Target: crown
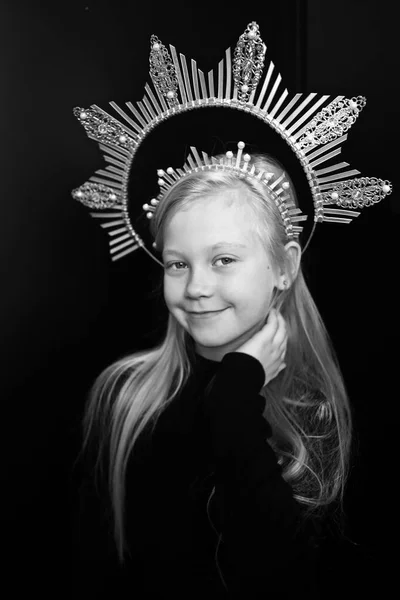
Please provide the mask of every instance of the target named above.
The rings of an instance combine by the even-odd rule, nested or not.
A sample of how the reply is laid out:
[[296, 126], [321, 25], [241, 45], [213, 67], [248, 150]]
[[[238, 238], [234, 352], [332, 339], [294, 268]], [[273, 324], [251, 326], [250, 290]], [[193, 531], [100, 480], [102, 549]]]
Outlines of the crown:
[[157, 198], [153, 198], [150, 203], [142, 205], [148, 218], [152, 218], [156, 209], [163, 197], [176, 182], [195, 172], [207, 170], [219, 170], [233, 172], [239, 178], [253, 179], [264, 184], [279, 210], [285, 229], [288, 238], [296, 239], [303, 228], [293, 223], [306, 220], [308, 216], [301, 214], [301, 209], [296, 206], [287, 191], [291, 187], [284, 172], [279, 177], [274, 173], [260, 169], [256, 169], [255, 165], [251, 165], [251, 155], [242, 153], [246, 143], [242, 142], [237, 143], [238, 151], [236, 155], [230, 150], [221, 158], [210, 157], [203, 151], [201, 159], [196, 147], [190, 147], [192, 155], [189, 153], [187, 160], [182, 169], [175, 170], [169, 166], [166, 171], [158, 170], [158, 184], [161, 190]]
[[[170, 52], [156, 36], [151, 36], [149, 61], [152, 88], [147, 82], [143, 99], [135, 104], [127, 102], [128, 113], [111, 100], [110, 104], [120, 118], [113, 117], [95, 104], [86, 110], [76, 106], [73, 112], [85, 129], [88, 137], [98, 142], [107, 164], [106, 168], [99, 170], [84, 184], [71, 192], [74, 198], [95, 211], [90, 213], [108, 233], [112, 260], [117, 260], [139, 248], [144, 249], [157, 264], [163, 265], [146, 246], [132, 226], [128, 210], [128, 183], [130, 170], [137, 151], [148, 133], [169, 118], [194, 109], [216, 106], [243, 111], [259, 119], [274, 130], [289, 146], [298, 158], [307, 178], [314, 207], [314, 225], [303, 252], [309, 243], [318, 222], [349, 223], [360, 214], [359, 209], [379, 202], [392, 191], [391, 182], [373, 177], [354, 177], [360, 174], [357, 169], [348, 169], [348, 162], [331, 163], [340, 153], [348, 131], [365, 105], [366, 99], [360, 95], [349, 99], [339, 95], [330, 101], [330, 96], [313, 93], [290, 95], [272, 61], [264, 68], [266, 47], [260, 36], [258, 24], [251, 22], [238, 40], [233, 56], [229, 47], [215, 71], [211, 70], [206, 77], [192, 58], [190, 66], [183, 54], [178, 55], [174, 46], [170, 45]], [[242, 146], [234, 159], [230, 154], [220, 161], [203, 153], [201, 160], [197, 150], [191, 146], [191, 153], [182, 169], [168, 169], [159, 176], [160, 194], [143, 207], [152, 216], [168, 188], [193, 171], [214, 168], [229, 169], [237, 173], [239, 177], [258, 177], [246, 155], [242, 158]], [[308, 218], [288, 203], [283, 180], [268, 180], [261, 174], [262, 183], [267, 184], [280, 211], [289, 238], [296, 238], [303, 229], [294, 223]]]

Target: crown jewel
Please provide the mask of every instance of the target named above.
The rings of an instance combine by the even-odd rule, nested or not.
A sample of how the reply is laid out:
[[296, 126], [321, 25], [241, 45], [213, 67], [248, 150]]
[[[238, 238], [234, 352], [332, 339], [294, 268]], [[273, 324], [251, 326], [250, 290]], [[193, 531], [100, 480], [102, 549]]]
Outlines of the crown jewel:
[[[149, 64], [153, 88], [146, 83], [144, 98], [134, 104], [126, 102], [128, 113], [111, 100], [110, 104], [120, 118], [113, 117], [95, 104], [86, 110], [76, 106], [74, 113], [85, 129], [88, 137], [98, 142], [107, 164], [104, 170], [100, 169], [83, 185], [71, 192], [73, 197], [95, 211], [90, 214], [98, 219], [109, 234], [111, 259], [116, 260], [139, 248], [145, 250], [156, 263], [162, 264], [146, 247], [143, 241], [131, 225], [128, 209], [128, 179], [133, 160], [142, 141], [154, 127], [175, 115], [194, 109], [216, 106], [245, 111], [272, 128], [283, 138], [298, 158], [307, 178], [314, 206], [314, 226], [303, 252], [309, 243], [317, 222], [349, 223], [361, 213], [356, 210], [380, 201], [392, 192], [390, 181], [366, 177], [356, 178], [360, 171], [348, 168], [348, 162], [332, 163], [332, 159], [339, 155], [349, 131], [365, 105], [366, 99], [361, 96], [348, 99], [341, 95], [329, 101], [329, 96], [314, 93], [289, 95], [288, 89], [282, 87], [282, 79], [271, 60], [264, 69], [266, 47], [260, 36], [258, 25], [253, 21], [239, 38], [233, 56], [229, 47], [215, 72], [211, 70], [206, 77], [193, 59], [189, 64], [183, 54], [178, 56], [174, 46], [170, 45], [170, 52], [155, 35], [151, 37]], [[258, 177], [250, 163], [252, 158], [242, 155], [243, 148], [239, 147], [236, 156], [228, 152], [220, 164], [203, 152], [201, 159], [197, 150], [192, 147], [183, 169], [168, 169], [159, 174], [160, 195], [144, 208], [151, 217], [166, 191], [181, 178], [198, 169], [231, 169], [240, 177]], [[264, 173], [262, 182], [267, 184], [280, 211], [289, 238], [296, 239], [303, 229], [295, 223], [308, 218], [288, 202], [284, 186], [287, 182], [273, 179], [266, 181]]]

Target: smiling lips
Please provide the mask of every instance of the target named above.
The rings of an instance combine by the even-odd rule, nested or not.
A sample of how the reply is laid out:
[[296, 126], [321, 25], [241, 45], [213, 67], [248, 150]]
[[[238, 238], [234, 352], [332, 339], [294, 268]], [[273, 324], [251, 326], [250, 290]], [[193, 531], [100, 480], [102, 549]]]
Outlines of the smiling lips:
[[196, 318], [197, 317], [210, 317], [214, 315], [216, 315], [226, 310], [227, 309], [222, 309], [218, 311], [197, 312], [189, 312], [190, 315]]

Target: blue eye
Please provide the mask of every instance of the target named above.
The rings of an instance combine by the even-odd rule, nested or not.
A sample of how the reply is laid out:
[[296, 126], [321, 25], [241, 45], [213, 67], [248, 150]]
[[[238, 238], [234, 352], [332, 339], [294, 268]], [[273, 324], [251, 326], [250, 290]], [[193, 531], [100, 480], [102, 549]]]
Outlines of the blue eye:
[[[225, 262], [224, 266], [228, 266], [233, 262], [238, 262], [234, 259], [226, 256], [227, 257], [221, 257], [217, 259], [216, 260], [215, 262], [219, 260], [225, 260], [232, 261], [227, 264]], [[165, 266], [166, 269], [171, 269], [171, 267], [175, 265], [178, 265], [187, 264], [182, 261], [177, 261], [170, 263]], [[173, 270], [184, 270], [179, 268], [178, 268], [176, 269], [172, 269]]]

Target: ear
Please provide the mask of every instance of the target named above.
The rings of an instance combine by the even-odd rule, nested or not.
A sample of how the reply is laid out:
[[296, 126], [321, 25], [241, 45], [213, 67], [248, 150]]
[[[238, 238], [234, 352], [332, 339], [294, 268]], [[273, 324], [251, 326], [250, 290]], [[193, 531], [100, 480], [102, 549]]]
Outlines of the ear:
[[285, 249], [287, 257], [288, 270], [281, 272], [278, 278], [277, 287], [281, 290], [288, 289], [296, 277], [300, 266], [301, 256], [301, 248], [299, 244], [294, 241], [290, 241], [285, 245]]

